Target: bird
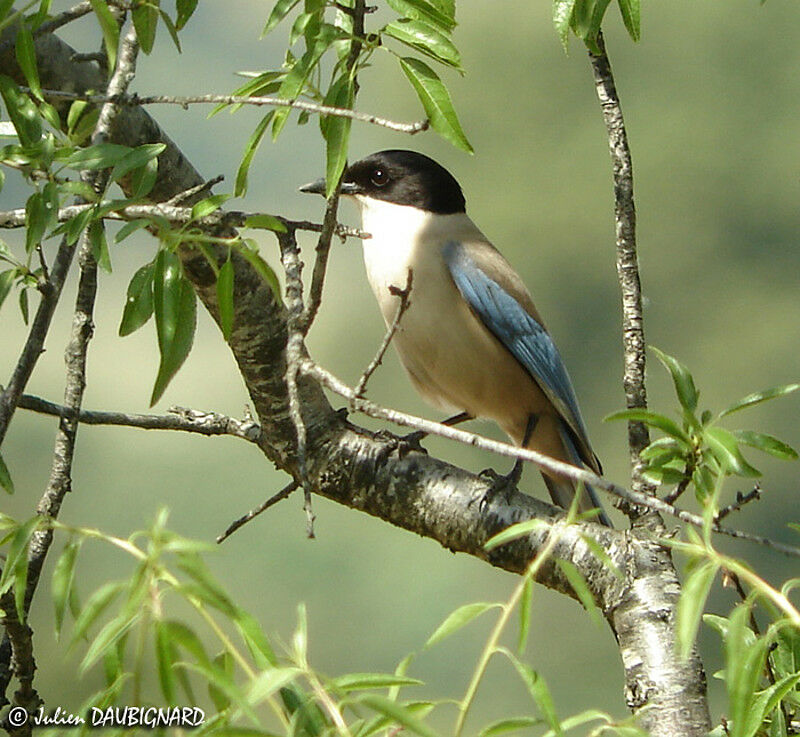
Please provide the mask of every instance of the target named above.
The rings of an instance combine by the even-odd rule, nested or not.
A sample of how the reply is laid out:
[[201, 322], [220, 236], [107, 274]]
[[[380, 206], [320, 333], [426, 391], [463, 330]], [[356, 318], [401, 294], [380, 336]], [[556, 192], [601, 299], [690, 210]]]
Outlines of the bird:
[[[591, 446], [573, 386], [561, 356], [520, 276], [466, 213], [466, 201], [459, 183], [450, 172], [431, 158], [419, 152], [395, 149], [376, 152], [346, 167], [340, 185], [340, 196], [354, 199], [361, 209], [364, 259], [369, 282], [387, 326], [392, 324], [398, 309], [398, 293], [410, 284], [406, 308], [391, 340], [412, 383], [423, 399], [436, 408], [459, 413], [444, 422], [452, 424], [471, 418], [489, 418], [498, 424], [514, 444], [601, 474], [601, 465]], [[579, 489], [579, 512], [596, 509], [599, 522], [611, 526], [593, 488], [539, 467], [554, 504], [567, 509]], [[516, 485], [522, 475], [522, 462], [518, 460], [510, 474], [496, 478], [497, 487]], [[326, 183], [324, 177], [301, 187], [300, 192], [326, 195]]]

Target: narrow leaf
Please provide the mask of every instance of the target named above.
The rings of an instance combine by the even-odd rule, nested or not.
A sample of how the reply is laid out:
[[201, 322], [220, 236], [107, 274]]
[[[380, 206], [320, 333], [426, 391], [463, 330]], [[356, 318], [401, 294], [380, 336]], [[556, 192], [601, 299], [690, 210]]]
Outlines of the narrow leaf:
[[554, 733], [560, 737], [563, 733], [555, 708], [551, 693], [544, 679], [535, 671], [517, 658], [511, 652], [504, 648], [500, 648], [501, 652], [507, 656], [514, 666], [535, 702], [539, 711]]
[[524, 651], [527, 643], [530, 627], [532, 607], [533, 589], [533, 583], [530, 577], [527, 577], [523, 585], [523, 590], [519, 606], [519, 631], [517, 645], [517, 652], [520, 656]]
[[0, 486], [9, 494], [13, 494], [15, 490], [14, 484], [11, 475], [1, 453], [0, 455]]
[[198, 0], [176, 0], [176, 12], [177, 10], [175, 25], [177, 30], [181, 30], [186, 24], [193, 14], [198, 4]]
[[604, 421], [624, 420], [634, 422], [643, 422], [648, 425], [658, 429], [670, 436], [684, 442], [688, 443], [689, 439], [686, 433], [679, 427], [675, 421], [666, 416], [649, 410], [639, 409], [629, 409], [610, 414], [604, 418]]
[[486, 727], [479, 733], [479, 737], [500, 737], [507, 734], [520, 731], [540, 724], [541, 720], [530, 717], [518, 717], [502, 720], [494, 723]]
[[23, 146], [32, 146], [40, 141], [42, 134], [42, 122], [36, 106], [26, 94], [22, 93], [12, 79], [0, 73], [0, 92], [12, 123]]
[[449, 34], [456, 25], [453, 17], [426, 0], [387, 0], [387, 4], [394, 10], [405, 18], [422, 21], [434, 27], [444, 34]]
[[276, 232], [283, 233], [287, 231], [285, 224], [278, 218], [274, 216], [266, 214], [256, 214], [246, 218], [244, 223], [245, 227], [256, 229], [266, 229]]
[[554, 25], [565, 52], [568, 50], [568, 42], [572, 16], [576, 0], [554, 0], [552, 16]]
[[409, 57], [400, 59], [400, 66], [410, 81], [430, 121], [431, 126], [444, 138], [462, 150], [472, 153], [473, 150], [462, 129], [456, 114], [448, 91], [444, 84], [432, 69], [422, 61]]
[[247, 143], [242, 160], [237, 171], [234, 190], [234, 195], [240, 197], [246, 194], [248, 186], [248, 176], [250, 167], [255, 154], [259, 147], [265, 132], [273, 116], [275, 111], [271, 110], [261, 119]]
[[139, 4], [134, 9], [132, 15], [137, 37], [142, 50], [145, 54], [149, 55], [152, 51], [156, 34], [159, 13], [157, 8], [149, 4]]
[[[323, 129], [326, 142], [326, 197], [330, 197], [333, 193], [345, 168], [347, 161], [348, 145], [352, 119], [338, 116], [329, 116]], [[353, 80], [348, 76], [339, 80], [334, 84], [325, 100], [325, 104], [335, 107], [348, 109], [352, 108], [354, 96]]]
[[501, 606], [497, 603], [477, 602], [461, 606], [450, 614], [428, 639], [424, 646], [425, 650], [433, 645], [457, 631], [485, 612]]
[[153, 282], [155, 265], [151, 262], [138, 270], [132, 278], [127, 290], [127, 296], [122, 318], [119, 328], [119, 336], [125, 336], [135, 331], [149, 320], [153, 312], [154, 307], [153, 300]]
[[401, 19], [386, 25], [384, 33], [434, 59], [457, 69], [461, 69], [461, 62], [460, 55], [457, 49], [447, 36], [436, 28], [423, 21], [406, 19]]
[[695, 386], [693, 378], [686, 366], [673, 357], [652, 346], [651, 349], [664, 366], [668, 369], [672, 377], [677, 396], [682, 406], [688, 411], [692, 413], [696, 410], [699, 394]]
[[110, 176], [111, 180], [116, 182], [120, 181], [123, 177], [131, 171], [143, 166], [153, 159], [157, 158], [166, 149], [166, 144], [160, 143], [155, 144], [147, 144], [141, 145], [129, 151], [116, 162]]
[[624, 24], [632, 40], [638, 42], [641, 37], [641, 15], [640, 0], [618, 0], [620, 10]]
[[705, 561], [694, 569], [687, 578], [682, 588], [677, 611], [676, 637], [680, 657], [684, 660], [688, 657], [694, 643], [710, 588], [715, 578], [718, 568], [717, 564], [712, 561]]
[[579, 600], [596, 624], [602, 625], [602, 615], [583, 575], [580, 573], [575, 565], [569, 561], [561, 559], [556, 559], [556, 563], [562, 571]]
[[259, 254], [254, 248], [244, 248], [240, 252], [254, 268], [271, 290], [276, 300], [280, 303], [282, 302], [281, 290], [280, 283], [274, 271]]
[[90, 3], [99, 23], [103, 37], [105, 49], [108, 59], [108, 65], [110, 70], [114, 69], [116, 65], [116, 57], [118, 49], [120, 32], [119, 27], [105, 0], [90, 0]]
[[792, 447], [771, 435], [759, 432], [743, 430], [733, 431], [733, 434], [739, 442], [767, 453], [784, 460], [797, 460], [798, 454]]
[[76, 619], [73, 630], [71, 640], [71, 646], [85, 634], [92, 625], [111, 603], [125, 586], [125, 582], [109, 582], [98, 589], [90, 596]]
[[154, 643], [159, 682], [166, 704], [171, 705], [176, 703], [176, 691], [175, 664], [177, 660], [177, 654], [163, 621], [157, 620], [155, 624]]
[[548, 525], [543, 520], [535, 519], [530, 519], [512, 525], [493, 536], [484, 545], [484, 549], [490, 551], [500, 546], [509, 542], [525, 536], [534, 531]]
[[724, 410], [719, 416], [722, 417], [731, 414], [740, 410], [774, 398], [786, 395], [800, 389], [800, 383], [794, 383], [776, 387], [748, 395]]
[[334, 679], [330, 682], [331, 688], [346, 692], [361, 690], [366, 690], [408, 686], [423, 685], [423, 681], [416, 679], [392, 674], [374, 673], [350, 673]]
[[704, 438], [707, 442], [709, 447], [721, 464], [726, 466], [728, 470], [738, 475], [748, 477], [757, 477], [761, 475], [759, 471], [751, 466], [744, 458], [741, 453], [735, 436], [729, 431], [717, 426], [706, 428], [704, 432]]
[[37, 66], [33, 38], [30, 27], [24, 22], [19, 24], [15, 42], [16, 58], [32, 93], [37, 99], [42, 100], [42, 95]]
[[57, 638], [59, 638], [66, 608], [73, 582], [75, 569], [80, 543], [72, 540], [65, 547], [54, 568], [51, 587], [52, 596], [55, 612], [55, 630]]
[[419, 719], [406, 707], [377, 694], [365, 694], [359, 697], [357, 702], [386, 716], [407, 730], [422, 737], [437, 737], [437, 733]]
[[161, 360], [151, 398], [151, 407], [159, 400], [170, 381], [186, 359], [192, 347], [196, 325], [196, 296], [190, 283], [182, 276], [179, 259], [170, 252], [161, 250], [156, 258], [155, 262], [153, 288], [156, 325]]
[[278, 0], [272, 10], [266, 24], [263, 29], [261, 35], [262, 38], [277, 26], [284, 17], [291, 11], [294, 6], [298, 4], [299, 0]]

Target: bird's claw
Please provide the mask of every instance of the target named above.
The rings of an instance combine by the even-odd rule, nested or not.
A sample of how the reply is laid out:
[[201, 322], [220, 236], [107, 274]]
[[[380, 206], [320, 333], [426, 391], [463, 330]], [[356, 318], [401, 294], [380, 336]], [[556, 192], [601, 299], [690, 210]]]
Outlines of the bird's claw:
[[481, 477], [491, 481], [491, 485], [479, 500], [479, 508], [481, 512], [485, 511], [489, 504], [493, 502], [499, 494], [503, 495], [504, 500], [508, 503], [516, 490], [516, 485], [518, 481], [518, 476], [514, 470], [508, 474], [504, 475], [499, 474], [490, 467], [481, 471], [478, 475]]
[[389, 441], [391, 445], [390, 452], [397, 451], [398, 455], [401, 459], [413, 452], [418, 452], [427, 455], [427, 450], [419, 443], [427, 434], [421, 431], [413, 432], [405, 436], [397, 437], [386, 431], [379, 431], [378, 436]]

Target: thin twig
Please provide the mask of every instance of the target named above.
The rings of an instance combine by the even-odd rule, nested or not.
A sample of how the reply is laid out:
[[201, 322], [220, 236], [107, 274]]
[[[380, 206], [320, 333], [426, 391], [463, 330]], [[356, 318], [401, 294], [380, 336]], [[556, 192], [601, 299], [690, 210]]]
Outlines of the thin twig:
[[[260, 437], [260, 425], [250, 418], [239, 420], [214, 412], [207, 412], [181, 407], [171, 407], [166, 415], [148, 415], [103, 411], [80, 410], [76, 418], [82, 424], [108, 426], [123, 426], [149, 430], [161, 430], [182, 431], [209, 436], [229, 435], [257, 444]], [[35, 396], [26, 394], [22, 396], [18, 406], [23, 409], [52, 416], [63, 417], [67, 411], [66, 407]]]
[[184, 203], [211, 189], [214, 186], [224, 180], [224, 175], [219, 175], [211, 179], [177, 194], [165, 202], [164, 204], [168, 206], [179, 206]]
[[216, 538], [216, 542], [220, 544], [244, 525], [263, 512], [280, 501], [288, 497], [292, 492], [298, 488], [299, 483], [293, 480], [280, 491], [252, 510], [229, 525], [225, 532], [220, 535]]
[[289, 411], [297, 435], [297, 448], [298, 470], [304, 493], [304, 508], [307, 519], [307, 536], [314, 539], [314, 517], [311, 501], [311, 493], [306, 464], [306, 427], [303, 419], [298, 387], [298, 379], [301, 361], [305, 356], [305, 349], [301, 324], [303, 312], [303, 303], [302, 264], [294, 230], [290, 229], [285, 233], [278, 233], [278, 239], [281, 250], [281, 258], [286, 276], [285, 300], [288, 313], [287, 317], [288, 337], [285, 351], [287, 364], [285, 377], [287, 388]]
[[683, 495], [692, 479], [692, 469], [688, 464], [684, 471], [684, 477], [673, 491], [665, 495], [662, 499], [668, 504], [673, 504]]
[[[257, 106], [286, 107], [337, 117], [343, 117], [411, 135], [427, 130], [430, 122], [425, 120], [408, 123], [393, 121], [382, 117], [345, 108], [341, 108], [304, 101], [262, 96], [214, 95], [180, 96], [156, 95], [147, 96], [131, 95], [122, 95], [82, 94], [64, 91], [43, 89], [42, 94], [46, 99], [55, 100], [84, 101], [93, 104], [100, 104], [111, 102], [121, 105], [134, 106], [143, 106], [157, 104], [173, 104], [185, 107], [194, 104], [252, 105]], [[25, 87], [20, 87], [24, 91], [30, 91]]]
[[[580, 468], [557, 460], [533, 450], [521, 448], [413, 415], [385, 407], [355, 395], [355, 390], [309, 358], [304, 358], [299, 366], [302, 372], [317, 379], [322, 385], [349, 401], [355, 410], [371, 417], [439, 436], [506, 457], [534, 463], [553, 474], [588, 484], [612, 494], [629, 503], [641, 505], [657, 512], [666, 514], [701, 529], [707, 524], [701, 516], [667, 504], [658, 498], [620, 486], [584, 468]], [[755, 543], [792, 557], [800, 557], [800, 548], [746, 532], [713, 523], [710, 529], [716, 533]]]
[[[130, 205], [108, 212], [103, 216], [103, 220], [126, 221], [149, 218], [153, 219], [160, 218], [177, 225], [190, 223], [204, 229], [245, 227], [248, 219], [269, 213], [237, 211], [217, 211], [201, 218], [193, 217], [192, 208], [173, 205], [165, 203], [142, 205]], [[12, 229], [26, 226], [26, 213], [24, 207], [13, 210], [0, 211], [0, 228]], [[57, 216], [58, 222], [65, 222], [92, 208], [107, 206], [110, 202], [105, 200], [97, 204], [82, 204], [66, 206], [59, 209]], [[304, 220], [298, 221], [277, 217], [287, 228], [320, 233], [325, 225]], [[334, 231], [337, 236], [342, 237], [368, 238], [370, 235], [358, 229], [338, 224]]]
[[401, 319], [410, 305], [410, 297], [413, 279], [413, 269], [408, 269], [406, 287], [402, 289], [392, 285], [388, 288], [391, 293], [399, 298], [398, 308], [391, 324], [387, 330], [376, 354], [361, 376], [355, 388], [355, 395], [358, 399], [364, 396], [369, 379], [381, 363], [386, 352], [399, 326]]
[[[622, 327], [624, 350], [624, 368], [623, 383], [627, 408], [647, 408], [645, 380], [645, 345], [642, 310], [642, 301], [636, 242], [636, 218], [633, 188], [632, 159], [620, 103], [602, 34], [600, 32], [596, 40], [601, 54], [589, 53], [597, 91], [607, 132], [613, 168], [616, 238], [616, 264], [622, 299]], [[633, 490], [651, 495], [655, 495], [655, 489], [645, 481], [642, 475], [644, 468], [640, 453], [649, 443], [649, 431], [642, 422], [628, 422], [628, 434]], [[639, 516], [636, 509], [626, 509], [626, 513], [634, 520]]]
[[745, 495], [741, 491], [737, 491], [735, 502], [719, 510], [715, 516], [715, 522], [718, 522], [734, 512], [739, 510], [751, 501], [760, 500], [761, 490], [760, 485], [756, 483], [753, 489]]

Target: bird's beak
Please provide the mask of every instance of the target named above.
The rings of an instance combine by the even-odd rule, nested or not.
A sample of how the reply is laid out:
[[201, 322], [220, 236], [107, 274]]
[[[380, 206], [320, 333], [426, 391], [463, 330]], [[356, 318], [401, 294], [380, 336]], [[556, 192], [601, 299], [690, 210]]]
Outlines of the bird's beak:
[[299, 188], [299, 192], [308, 193], [319, 194], [324, 196], [326, 191], [326, 182], [324, 178], [322, 178], [304, 185]]
[[[326, 192], [326, 182], [323, 177], [317, 180], [304, 185], [299, 188], [299, 192], [318, 194], [325, 196]], [[353, 195], [361, 193], [361, 189], [356, 183], [352, 182], [344, 181], [340, 188], [341, 195]]]

